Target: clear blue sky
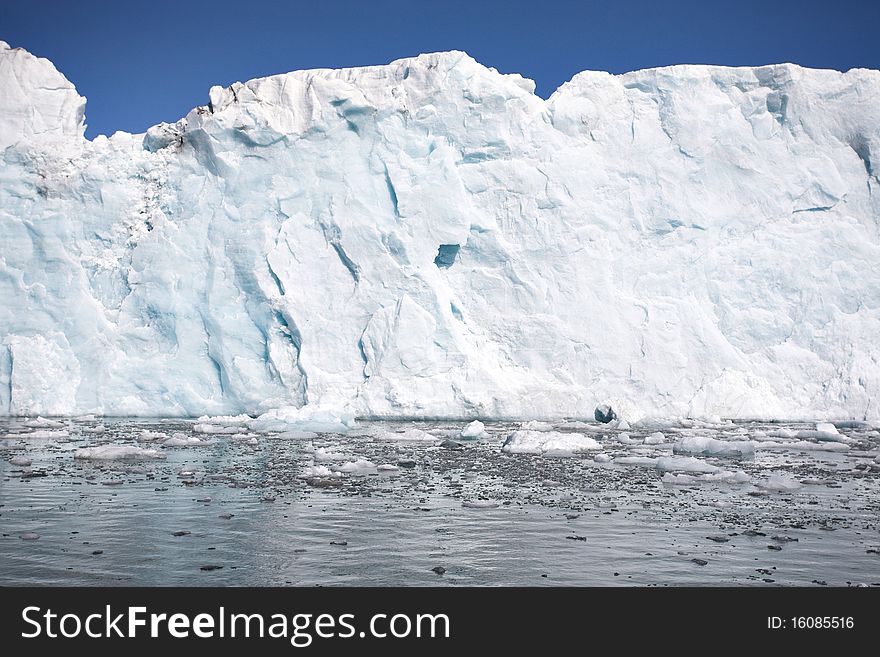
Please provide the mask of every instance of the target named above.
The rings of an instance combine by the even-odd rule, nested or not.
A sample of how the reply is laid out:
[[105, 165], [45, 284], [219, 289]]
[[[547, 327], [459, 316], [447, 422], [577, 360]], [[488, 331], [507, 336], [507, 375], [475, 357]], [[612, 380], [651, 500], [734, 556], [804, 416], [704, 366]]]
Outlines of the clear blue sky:
[[625, 0], [601, 2], [562, 0], [433, 0], [307, 0], [192, 0], [133, 2], [126, 0], [0, 0], [0, 39], [52, 60], [87, 99], [88, 136], [120, 130], [139, 132], [160, 121], [173, 121], [206, 100], [209, 86], [298, 69], [378, 64], [424, 52], [454, 49], [465, 50], [482, 63], [505, 72], [518, 72], [537, 81], [537, 92], [545, 97], [579, 70], [591, 69], [615, 72], [680, 63], [755, 65], [785, 61], [821, 68], [880, 67], [880, 0], [745, 0], [725, 2], [714, 0]]

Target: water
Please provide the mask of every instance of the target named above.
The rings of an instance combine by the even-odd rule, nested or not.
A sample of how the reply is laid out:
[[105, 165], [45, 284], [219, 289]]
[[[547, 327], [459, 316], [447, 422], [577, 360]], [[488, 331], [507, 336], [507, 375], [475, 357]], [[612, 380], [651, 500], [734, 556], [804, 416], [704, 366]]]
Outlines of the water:
[[[880, 584], [878, 435], [867, 426], [841, 430], [851, 441], [842, 453], [793, 449], [758, 450], [754, 459], [699, 458], [729, 471], [744, 471], [744, 483], [699, 482], [671, 485], [656, 468], [594, 462], [592, 453], [562, 459], [502, 453], [500, 446], [515, 424], [487, 424], [490, 437], [452, 449], [437, 446], [441, 439], [456, 436], [463, 423], [363, 423], [349, 436], [320, 435], [310, 440], [261, 435], [250, 445], [249, 437], [216, 435], [210, 445], [175, 448], [137, 441], [143, 431], [192, 434], [192, 422], [121, 419], [63, 421], [69, 436], [38, 437], [43, 429], [26, 428], [19, 419], [0, 420], [0, 585], [815, 585]], [[810, 426], [752, 424], [700, 428], [666, 427], [664, 445], [637, 444], [655, 429], [628, 432], [636, 444], [620, 444], [617, 431], [591, 426], [579, 429], [597, 438], [608, 456], [664, 456], [682, 434], [708, 432], [720, 439], [761, 438], [784, 426], [796, 431]], [[303, 479], [317, 448], [378, 464], [398, 464], [399, 470]], [[167, 457], [162, 460], [86, 461], [72, 458], [75, 449], [107, 444], [153, 447]], [[387, 439], [388, 434], [414, 427], [433, 433], [438, 441], [410, 443]], [[771, 473], [780, 473], [796, 490], [781, 491], [762, 488]], [[346, 461], [321, 461], [316, 465], [337, 466]], [[107, 427], [103, 433], [91, 433], [99, 423]]]

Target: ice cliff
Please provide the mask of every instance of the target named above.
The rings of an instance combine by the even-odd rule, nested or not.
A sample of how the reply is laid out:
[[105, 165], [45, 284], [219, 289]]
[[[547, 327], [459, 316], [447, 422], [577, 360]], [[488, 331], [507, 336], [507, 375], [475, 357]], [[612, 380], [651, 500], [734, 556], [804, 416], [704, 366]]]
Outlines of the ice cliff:
[[360, 415], [485, 417], [591, 417], [597, 403], [609, 403], [626, 418], [678, 416], [880, 418], [880, 72], [810, 70], [791, 65], [738, 68], [678, 66], [624, 74], [583, 71], [544, 101], [527, 79], [486, 68], [462, 52], [428, 54], [370, 68], [301, 71], [210, 89], [208, 105], [141, 135], [83, 138], [85, 100], [50, 62], [0, 42], [0, 413], [176, 415], [255, 413], [286, 406], [346, 407]]

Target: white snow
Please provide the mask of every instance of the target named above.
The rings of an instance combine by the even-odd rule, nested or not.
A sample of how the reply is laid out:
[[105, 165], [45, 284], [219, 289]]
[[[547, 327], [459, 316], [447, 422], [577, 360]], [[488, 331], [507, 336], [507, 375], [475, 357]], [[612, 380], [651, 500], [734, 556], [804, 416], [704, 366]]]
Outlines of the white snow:
[[102, 445], [96, 447], [76, 449], [73, 455], [75, 459], [98, 460], [124, 460], [147, 459], [164, 459], [165, 455], [158, 450], [141, 448], [133, 446], [124, 445]]
[[[51, 63], [0, 42], [0, 413], [14, 415], [259, 415], [255, 420], [199, 422], [260, 431], [349, 431], [349, 417], [592, 418], [596, 404], [608, 404], [631, 425], [644, 418], [861, 418], [880, 419], [880, 242], [877, 238], [880, 72], [813, 70], [787, 64], [756, 67], [674, 66], [615, 75], [585, 70], [544, 101], [520, 75], [504, 75], [459, 52], [425, 54], [376, 67], [293, 72], [210, 89], [203, 107], [142, 134], [83, 139], [85, 100]], [[321, 415], [298, 407], [346, 409]]]
[[593, 438], [579, 433], [565, 433], [553, 431], [516, 430], [509, 435], [502, 447], [502, 451], [514, 454], [535, 454], [545, 456], [572, 456], [583, 452], [601, 449], [601, 445]]

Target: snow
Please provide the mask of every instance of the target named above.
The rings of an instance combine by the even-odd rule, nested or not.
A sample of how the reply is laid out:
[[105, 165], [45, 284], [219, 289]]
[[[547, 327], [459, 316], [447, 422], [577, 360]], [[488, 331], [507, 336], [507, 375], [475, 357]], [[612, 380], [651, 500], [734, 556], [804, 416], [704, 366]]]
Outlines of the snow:
[[164, 459], [165, 455], [158, 450], [141, 448], [133, 446], [123, 445], [103, 445], [95, 447], [76, 449], [73, 455], [75, 459], [96, 460], [131, 460]]
[[471, 439], [484, 438], [488, 436], [485, 430], [485, 425], [481, 422], [477, 420], [474, 420], [461, 431], [460, 436], [463, 439]]
[[504, 75], [459, 52], [425, 54], [376, 67], [293, 72], [210, 89], [203, 107], [142, 134], [83, 139], [85, 100], [51, 63], [0, 42], [0, 357], [0, 413], [12, 415], [260, 416], [252, 420], [198, 422], [257, 431], [348, 432], [351, 417], [493, 419], [592, 419], [596, 405], [607, 404], [630, 426], [645, 418], [806, 418], [880, 420], [880, 242], [877, 238], [880, 72], [813, 70], [787, 64], [754, 67], [676, 66], [617, 74], [581, 72], [544, 101], [520, 75]]
[[579, 433], [565, 433], [553, 431], [516, 430], [509, 435], [502, 447], [502, 451], [513, 454], [533, 454], [545, 456], [572, 456], [584, 452], [601, 449], [601, 445], [593, 438]]

